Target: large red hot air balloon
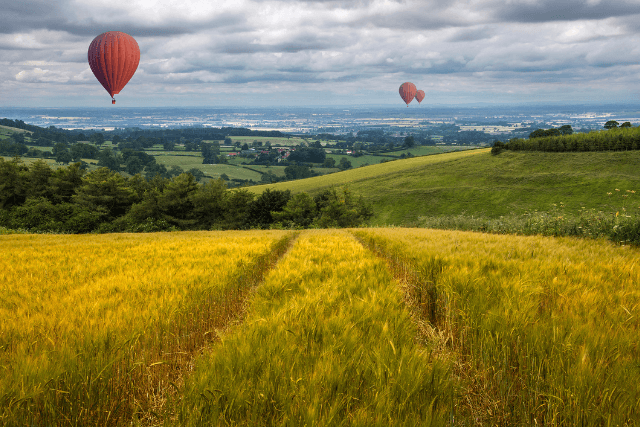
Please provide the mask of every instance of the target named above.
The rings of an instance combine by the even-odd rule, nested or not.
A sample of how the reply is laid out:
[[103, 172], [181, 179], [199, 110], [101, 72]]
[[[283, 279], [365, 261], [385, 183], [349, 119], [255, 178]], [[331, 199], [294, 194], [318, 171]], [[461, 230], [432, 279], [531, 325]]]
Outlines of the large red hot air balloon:
[[413, 100], [416, 94], [416, 87], [413, 83], [407, 82], [405, 82], [400, 86], [399, 91], [400, 95], [408, 107], [409, 103]]
[[425, 92], [422, 90], [417, 90], [415, 97], [415, 98], [420, 104], [422, 100], [423, 100], [425, 96]]
[[91, 43], [88, 50], [88, 61], [91, 69], [95, 76], [112, 98], [112, 104], [115, 104], [114, 95], [119, 93], [132, 77], [137, 69], [140, 58], [140, 51], [137, 43], [134, 38], [125, 33], [117, 31], [110, 31], [97, 36]]

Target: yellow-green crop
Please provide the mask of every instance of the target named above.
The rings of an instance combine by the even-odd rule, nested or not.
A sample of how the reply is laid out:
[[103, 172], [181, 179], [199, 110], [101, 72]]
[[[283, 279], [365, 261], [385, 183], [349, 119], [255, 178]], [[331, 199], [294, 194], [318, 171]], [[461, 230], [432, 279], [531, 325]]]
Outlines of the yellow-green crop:
[[153, 406], [151, 400], [156, 385], [144, 384], [158, 372], [169, 374], [182, 353], [196, 350], [207, 338], [215, 337], [215, 328], [221, 327], [241, 302], [237, 297], [252, 271], [290, 232], [201, 232], [172, 234], [55, 236], [29, 235], [7, 235], [0, 238], [0, 363], [2, 370], [0, 377], [0, 422], [22, 425], [85, 424], [103, 425], [121, 418], [131, 420], [132, 413]]
[[282, 231], [210, 232], [67, 236], [37, 235], [2, 235], [0, 241], [0, 424], [7, 425], [332, 425], [537, 425], [635, 426], [640, 418], [640, 254], [637, 248], [616, 246], [605, 241], [415, 229], [352, 229], [301, 231], [286, 255], [280, 258], [295, 234]]
[[265, 278], [251, 304], [245, 324], [222, 337], [222, 343], [200, 359], [188, 384], [180, 419], [182, 425], [259, 425], [322, 426], [345, 425], [376, 426], [441, 424], [450, 417], [453, 388], [447, 364], [433, 356], [428, 348], [417, 343], [418, 334], [403, 303], [403, 295], [382, 261], [366, 250], [351, 235], [341, 231], [308, 231], [302, 233], [290, 251]]
[[457, 403], [456, 418], [494, 425], [637, 425], [640, 415], [640, 257], [637, 249], [616, 246], [604, 241], [588, 241], [565, 238], [502, 236], [465, 232], [412, 229], [372, 229], [355, 232], [366, 244], [386, 257], [400, 270], [416, 272], [417, 277], [408, 289], [423, 314], [458, 355], [459, 373], [467, 390]]

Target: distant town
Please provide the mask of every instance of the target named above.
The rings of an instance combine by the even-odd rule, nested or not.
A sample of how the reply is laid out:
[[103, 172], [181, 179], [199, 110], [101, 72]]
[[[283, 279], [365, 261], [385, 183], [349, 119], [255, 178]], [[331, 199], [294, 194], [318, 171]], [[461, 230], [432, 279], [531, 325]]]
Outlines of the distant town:
[[110, 108], [0, 108], [0, 118], [19, 119], [33, 125], [45, 127], [53, 126], [64, 129], [109, 130], [132, 128], [157, 128], [206, 127], [223, 128], [232, 127], [256, 130], [273, 130], [296, 135], [327, 133], [337, 135], [356, 134], [361, 131], [382, 130], [387, 134], [398, 136], [413, 134], [427, 135], [444, 144], [490, 144], [493, 140], [528, 136], [532, 130], [570, 125], [575, 132], [601, 129], [608, 120], [615, 119], [621, 123], [628, 121], [637, 126], [640, 121], [640, 106], [619, 105], [527, 106], [518, 105], [510, 106], [441, 107], [425, 105], [426, 101], [419, 105], [388, 107], [358, 107], [268, 108], [128, 108], [124, 107]]

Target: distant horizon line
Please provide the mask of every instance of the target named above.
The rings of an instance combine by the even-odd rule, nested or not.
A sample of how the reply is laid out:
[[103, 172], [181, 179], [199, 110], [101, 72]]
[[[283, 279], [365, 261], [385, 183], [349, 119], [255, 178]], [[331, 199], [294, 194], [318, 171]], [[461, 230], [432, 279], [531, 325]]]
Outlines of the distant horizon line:
[[[329, 109], [347, 109], [352, 108], [356, 109], [371, 108], [400, 109], [407, 112], [405, 104], [398, 105], [394, 104], [360, 104], [338, 105], [332, 104], [320, 105], [276, 105], [272, 106], [258, 105], [247, 106], [237, 105], [230, 105], [222, 106], [218, 105], [200, 106], [196, 105], [184, 106], [118, 106], [115, 108], [110, 104], [106, 106], [0, 106], [0, 112], [4, 109], [96, 109], [117, 111], [123, 109], [240, 109], [314, 109], [318, 108]], [[545, 102], [517, 102], [503, 103], [481, 102], [454, 104], [444, 104], [436, 103], [420, 105], [410, 105], [409, 107], [426, 109], [439, 108], [459, 108], [492, 107], [496, 108], [505, 107], [543, 107], [547, 106], [560, 107], [604, 107], [613, 106], [636, 107], [640, 108], [640, 101], [636, 102], [583, 102], [569, 103], [557, 101], [549, 101]]]

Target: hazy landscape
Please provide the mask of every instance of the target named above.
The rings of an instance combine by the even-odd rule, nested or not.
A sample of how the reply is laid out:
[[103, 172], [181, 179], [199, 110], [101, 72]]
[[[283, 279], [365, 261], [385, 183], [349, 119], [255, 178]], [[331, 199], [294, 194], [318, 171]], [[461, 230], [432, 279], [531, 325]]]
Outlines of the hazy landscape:
[[629, 0], [398, 1], [202, 0], [0, 0], [0, 426], [309, 426], [532, 426], [639, 427], [640, 423], [640, 51], [640, 3]]

